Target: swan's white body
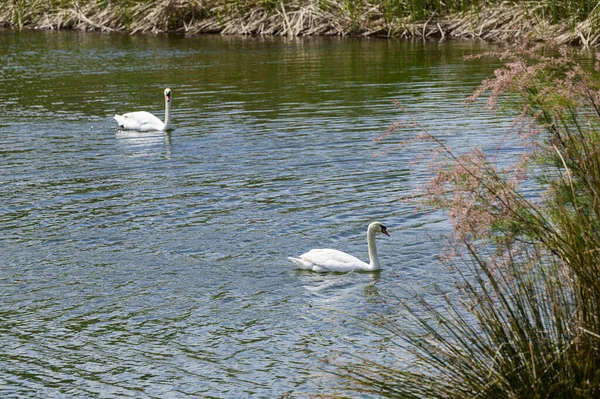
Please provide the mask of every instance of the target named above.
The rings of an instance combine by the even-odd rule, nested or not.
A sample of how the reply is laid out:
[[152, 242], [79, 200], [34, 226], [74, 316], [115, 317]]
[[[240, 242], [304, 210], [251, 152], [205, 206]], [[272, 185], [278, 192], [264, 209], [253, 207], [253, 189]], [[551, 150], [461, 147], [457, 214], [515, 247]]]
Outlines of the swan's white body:
[[378, 256], [375, 241], [375, 237], [377, 233], [382, 233], [389, 236], [387, 229], [384, 225], [378, 222], [374, 222], [369, 225], [367, 232], [367, 237], [369, 257], [370, 263], [366, 263], [355, 257], [346, 253], [333, 249], [313, 249], [297, 258], [289, 257], [300, 269], [311, 270], [317, 272], [338, 272], [361, 271], [375, 271], [380, 269], [381, 265]]
[[149, 131], [165, 131], [171, 129], [170, 107], [171, 103], [171, 89], [167, 88], [164, 92], [165, 98], [165, 120], [164, 122], [151, 113], [145, 111], [141, 111], [126, 113], [122, 115], [115, 114], [114, 118], [117, 122], [120, 128], [124, 130]]

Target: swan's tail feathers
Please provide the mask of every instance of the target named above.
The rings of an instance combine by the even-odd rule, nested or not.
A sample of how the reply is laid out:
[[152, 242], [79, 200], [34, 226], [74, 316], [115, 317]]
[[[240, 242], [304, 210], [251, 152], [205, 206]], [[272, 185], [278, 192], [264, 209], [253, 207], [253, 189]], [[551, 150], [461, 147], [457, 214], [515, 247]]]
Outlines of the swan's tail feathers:
[[291, 261], [295, 263], [298, 268], [303, 269], [312, 269], [312, 265], [305, 261], [301, 259], [290, 257], [287, 258], [291, 260]]
[[288, 259], [295, 263], [300, 269], [303, 265], [302, 261], [299, 259], [291, 257], [288, 257]]
[[125, 118], [121, 115], [115, 114], [113, 118], [115, 119], [120, 127], [124, 127], [125, 122]]

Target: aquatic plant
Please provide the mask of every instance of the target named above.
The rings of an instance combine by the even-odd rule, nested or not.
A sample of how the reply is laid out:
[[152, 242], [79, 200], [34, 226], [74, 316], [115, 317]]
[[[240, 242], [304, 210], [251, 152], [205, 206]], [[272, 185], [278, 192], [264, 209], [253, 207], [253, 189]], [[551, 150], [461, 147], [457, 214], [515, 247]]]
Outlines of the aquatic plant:
[[526, 143], [524, 156], [513, 167], [501, 169], [480, 149], [457, 156], [416, 122], [407, 124], [422, 131], [414, 141], [431, 143], [436, 157], [432, 165], [433, 178], [418, 196], [420, 204], [446, 210], [453, 225], [452, 254], [444, 259], [456, 273], [456, 291], [439, 292], [435, 299], [417, 296], [412, 300], [403, 302], [397, 319], [383, 318], [379, 332], [390, 344], [386, 352], [397, 360], [383, 364], [365, 358], [339, 364], [335, 373], [346, 379], [355, 390], [376, 393], [384, 397], [417, 398], [477, 397], [494, 398], [587, 398], [600, 396], [600, 200], [600, 62], [594, 69], [584, 68], [567, 49], [523, 45], [516, 49], [482, 55], [498, 57], [506, 61], [505, 66], [495, 71], [495, 76], [483, 82], [470, 101], [487, 94], [487, 107], [494, 109], [501, 103], [509, 103], [520, 111], [515, 124], [516, 131]]

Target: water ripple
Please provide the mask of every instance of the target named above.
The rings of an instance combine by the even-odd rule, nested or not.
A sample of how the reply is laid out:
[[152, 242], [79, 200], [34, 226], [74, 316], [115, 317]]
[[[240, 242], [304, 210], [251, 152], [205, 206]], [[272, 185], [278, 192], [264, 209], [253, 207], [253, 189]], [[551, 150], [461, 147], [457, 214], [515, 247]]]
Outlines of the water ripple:
[[[396, 98], [452, 146], [495, 148], [507, 124], [471, 107], [467, 112], [460, 103], [493, 66], [463, 63], [462, 56], [481, 50], [482, 44], [420, 44], [390, 41], [319, 39], [287, 39], [157, 36], [135, 37], [57, 32], [0, 32], [1, 89], [11, 95], [4, 104], [0, 133], [0, 219], [2, 264], [0, 276], [1, 397], [179, 397], [266, 398], [334, 392], [341, 382], [332, 377], [319, 377], [323, 359], [336, 351], [371, 356], [378, 337], [357, 326], [355, 320], [395, 311], [384, 293], [409, 298], [415, 291], [432, 296], [435, 285], [450, 286], [450, 274], [438, 266], [439, 234], [449, 229], [441, 214], [418, 213], [396, 200], [424, 182], [427, 170], [411, 163], [416, 153], [408, 150], [372, 157], [381, 147], [371, 141], [399, 117], [392, 103]], [[377, 242], [385, 269], [373, 274], [320, 275], [296, 271], [286, 258], [314, 247], [335, 247], [366, 259], [365, 226], [374, 218], [387, 222], [393, 235]], [[175, 130], [169, 134], [118, 132], [111, 115], [143, 108], [162, 116], [162, 88], [172, 87]], [[508, 156], [518, 149], [508, 146]]]

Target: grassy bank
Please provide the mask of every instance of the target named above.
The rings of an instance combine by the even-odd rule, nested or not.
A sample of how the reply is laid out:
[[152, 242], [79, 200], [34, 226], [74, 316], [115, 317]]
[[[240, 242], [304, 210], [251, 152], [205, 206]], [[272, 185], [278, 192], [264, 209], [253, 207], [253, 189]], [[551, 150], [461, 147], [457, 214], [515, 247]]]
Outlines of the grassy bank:
[[600, 42], [600, 11], [593, 0], [566, 1], [562, 2], [551, 0], [528, 1], [474, 0], [373, 0], [361, 1], [339, 0], [205, 0], [7, 0], [0, 5], [0, 26], [21, 28], [62, 29], [138, 32], [170, 32], [300, 36], [305, 35], [352, 35], [397, 37], [480, 38], [492, 41], [510, 41], [526, 37], [536, 40], [552, 39], [558, 43], [594, 46]]

